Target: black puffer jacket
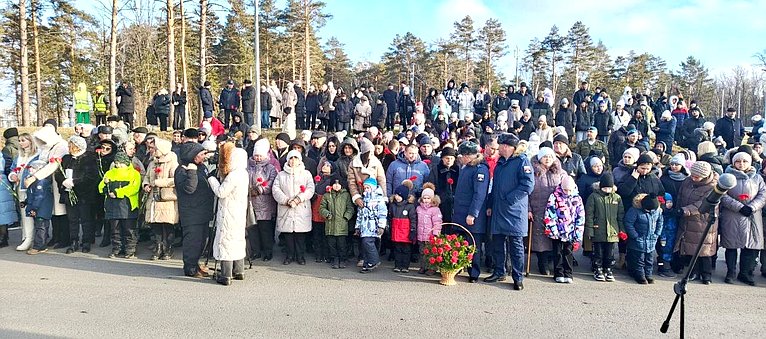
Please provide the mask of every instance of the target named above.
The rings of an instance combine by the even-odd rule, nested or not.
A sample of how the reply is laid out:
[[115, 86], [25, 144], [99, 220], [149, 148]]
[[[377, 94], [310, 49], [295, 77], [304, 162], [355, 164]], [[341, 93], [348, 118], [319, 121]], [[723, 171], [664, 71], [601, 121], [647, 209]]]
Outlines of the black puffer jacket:
[[119, 115], [120, 114], [132, 114], [135, 110], [133, 94], [133, 87], [121, 85], [116, 91], [116, 96], [121, 98], [120, 99], [117, 105]]
[[207, 171], [204, 165], [196, 165], [197, 169], [187, 169], [183, 167], [191, 164], [198, 153], [205, 149], [198, 143], [185, 143], [180, 146], [180, 162], [181, 166], [178, 166], [174, 174], [174, 180], [178, 202], [178, 210], [181, 224], [195, 224], [206, 223], [213, 219], [214, 209], [214, 195], [207, 181]]
[[[89, 204], [99, 203], [103, 200], [103, 196], [98, 193], [98, 185], [100, 180], [97, 156], [94, 152], [86, 152], [76, 158], [69, 154], [63, 156], [61, 166], [63, 170], [72, 169], [72, 177], [74, 184], [74, 190], [78, 203]], [[56, 171], [55, 177], [61, 193], [59, 202], [71, 206], [69, 194], [64, 193], [66, 189], [62, 184], [65, 178], [61, 171]]]
[[[256, 91], [253, 86], [248, 86], [241, 90], [241, 94], [242, 112], [249, 113], [255, 113], [255, 101]], [[271, 108], [269, 107], [267, 110]]]
[[569, 136], [573, 136], [575, 131], [574, 127], [576, 123], [576, 117], [571, 109], [560, 106], [555, 116], [555, 126], [563, 126], [565, 130]]
[[444, 223], [445, 222], [451, 222], [452, 212], [454, 204], [454, 194], [458, 181], [459, 171], [459, 167], [454, 164], [450, 167], [446, 167], [441, 160], [438, 160], [438, 164], [432, 166], [427, 181], [433, 183], [435, 187], [435, 193], [441, 200], [439, 207], [442, 213]]
[[296, 94], [297, 101], [295, 107], [296, 118], [306, 117], [305, 116], [307, 110], [306, 105], [306, 95], [303, 89], [297, 85], [293, 87]]

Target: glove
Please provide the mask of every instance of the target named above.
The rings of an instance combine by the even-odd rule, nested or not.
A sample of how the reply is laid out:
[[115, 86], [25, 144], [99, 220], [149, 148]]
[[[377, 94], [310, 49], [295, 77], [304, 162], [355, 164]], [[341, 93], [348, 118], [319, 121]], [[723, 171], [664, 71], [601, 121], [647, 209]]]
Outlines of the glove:
[[70, 189], [74, 187], [73, 179], [69, 178], [70, 179], [65, 179], [62, 183], [62, 184], [65, 188]]
[[578, 242], [574, 242], [573, 245], [573, 252], [577, 252], [580, 248], [580, 243]]
[[738, 212], [744, 216], [749, 217], [752, 215], [753, 211], [751, 207], [747, 205], [744, 205]]
[[409, 239], [411, 243], [416, 243], [417, 241], [417, 233], [415, 229], [411, 229], [409, 235]]
[[624, 241], [628, 239], [628, 235], [624, 232], [619, 232], [618, 234], [618, 238], [622, 241]]

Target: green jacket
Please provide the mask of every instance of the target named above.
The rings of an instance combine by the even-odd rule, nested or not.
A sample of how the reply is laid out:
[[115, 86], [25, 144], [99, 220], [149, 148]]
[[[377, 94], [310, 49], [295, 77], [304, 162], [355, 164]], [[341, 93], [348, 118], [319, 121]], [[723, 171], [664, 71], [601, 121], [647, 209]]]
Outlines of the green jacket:
[[[576, 146], [574, 152], [581, 155], [584, 160], [590, 155], [591, 151], [600, 151], [603, 155], [603, 159], [607, 159], [604, 165], [606, 169], [609, 162], [609, 154], [607, 145], [603, 141], [597, 140], [591, 145], [587, 140], [581, 140]], [[589, 167], [589, 164], [584, 164], [588, 167]]]
[[[131, 166], [118, 168], [116, 167], [109, 170], [105, 173], [103, 178], [98, 187], [99, 191], [107, 196], [110, 191], [114, 192], [117, 199], [121, 199], [128, 198], [130, 205], [130, 210], [136, 210], [139, 206], [138, 197], [141, 186], [141, 175], [136, 169]], [[115, 183], [114, 187], [105, 183], [106, 179], [111, 183]]]
[[354, 217], [354, 206], [352, 202], [350, 193], [346, 189], [342, 189], [338, 192], [332, 191], [328, 192], [322, 196], [320, 206], [320, 213], [325, 219], [325, 234], [329, 236], [348, 236], [349, 221]]
[[619, 241], [618, 232], [624, 232], [624, 207], [620, 196], [614, 192], [616, 187], [612, 193], [606, 193], [601, 190], [596, 182], [593, 192], [587, 200], [586, 204], [585, 237], [590, 237], [593, 242], [609, 242], [613, 243]]

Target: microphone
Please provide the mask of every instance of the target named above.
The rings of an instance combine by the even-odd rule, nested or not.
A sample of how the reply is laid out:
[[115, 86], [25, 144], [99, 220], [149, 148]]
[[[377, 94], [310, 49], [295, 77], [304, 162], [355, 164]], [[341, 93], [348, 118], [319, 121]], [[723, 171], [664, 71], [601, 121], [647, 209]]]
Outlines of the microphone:
[[736, 179], [733, 174], [725, 173], [719, 177], [717, 184], [714, 188], [701, 204], [699, 208], [699, 213], [704, 214], [709, 212], [715, 208], [720, 202], [723, 195], [727, 194], [727, 191], [735, 187], [737, 183]]

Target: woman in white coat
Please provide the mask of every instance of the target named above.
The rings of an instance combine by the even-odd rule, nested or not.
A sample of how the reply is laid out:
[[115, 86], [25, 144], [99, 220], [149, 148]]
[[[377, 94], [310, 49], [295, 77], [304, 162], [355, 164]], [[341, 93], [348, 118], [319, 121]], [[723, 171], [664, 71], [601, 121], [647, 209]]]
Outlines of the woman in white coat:
[[218, 199], [218, 209], [216, 213], [216, 232], [213, 247], [213, 254], [215, 259], [221, 262], [221, 273], [217, 279], [218, 284], [231, 285], [232, 276], [235, 280], [244, 280], [244, 259], [246, 255], [246, 242], [245, 235], [248, 200], [248, 184], [249, 178], [247, 170], [247, 154], [244, 149], [236, 148], [232, 142], [228, 142], [221, 147], [218, 170], [223, 182], [214, 177], [207, 178], [211, 189]]
[[[20, 146], [18, 155], [11, 166], [11, 171], [8, 175], [9, 181], [15, 185], [15, 190], [17, 194], [19, 201], [25, 201], [27, 188], [24, 184], [25, 179], [29, 176], [29, 170], [27, 165], [33, 161], [38, 159], [38, 153], [37, 148], [31, 135], [24, 133], [19, 136], [19, 142]], [[34, 225], [34, 218], [25, 216], [25, 213], [21, 213], [22, 239], [22, 243], [15, 249], [18, 251], [26, 251], [30, 249], [33, 241]], [[66, 246], [69, 242], [62, 239], [61, 243]], [[57, 240], [57, 234], [53, 234], [53, 239]], [[66, 235], [68, 241], [68, 229]]]
[[283, 169], [277, 176], [273, 183], [272, 194], [278, 205], [277, 226], [277, 231], [283, 234], [287, 249], [287, 256], [282, 264], [287, 265], [296, 260], [299, 265], [305, 265], [305, 237], [312, 229], [310, 199], [314, 196], [315, 184], [309, 171], [305, 169], [300, 151], [292, 150], [287, 155], [287, 161]]

